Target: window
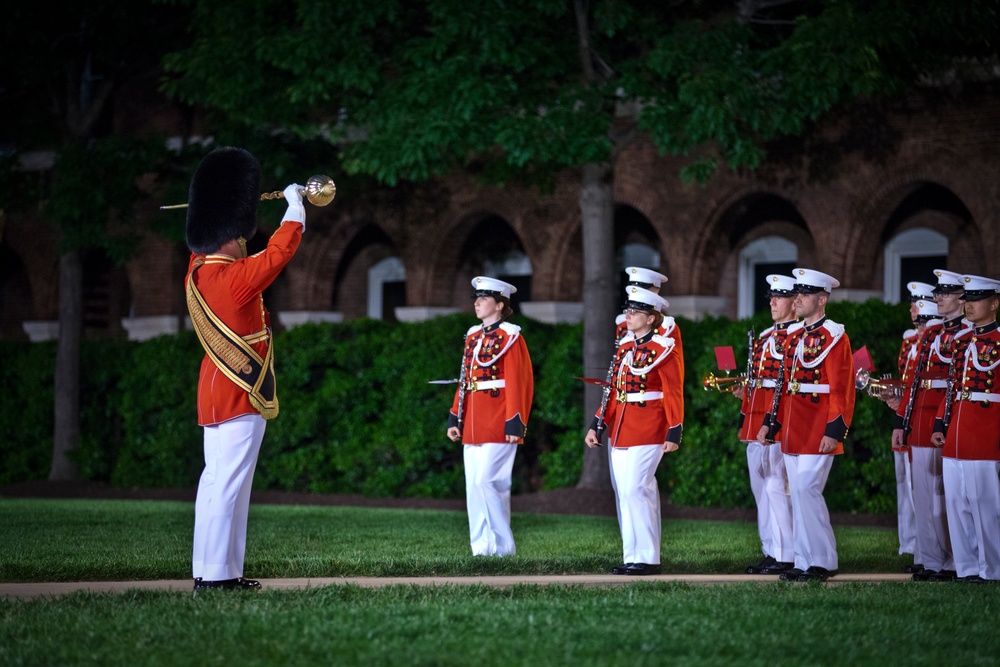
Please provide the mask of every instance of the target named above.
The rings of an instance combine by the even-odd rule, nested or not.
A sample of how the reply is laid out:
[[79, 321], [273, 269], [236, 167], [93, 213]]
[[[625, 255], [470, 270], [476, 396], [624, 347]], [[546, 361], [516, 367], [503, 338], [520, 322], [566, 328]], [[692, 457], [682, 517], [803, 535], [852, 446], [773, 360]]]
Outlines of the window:
[[884, 252], [884, 300], [891, 303], [905, 302], [909, 300], [909, 293], [905, 285], [912, 281], [919, 281], [934, 285], [937, 281], [933, 274], [934, 269], [947, 269], [948, 241], [944, 235], [926, 228], [912, 228], [894, 236], [886, 245]]
[[406, 274], [405, 268], [401, 259], [397, 257], [388, 257], [374, 264], [368, 271], [368, 317], [389, 321], [395, 321], [395, 308], [405, 306], [406, 302], [405, 284]]
[[767, 236], [755, 240], [743, 247], [739, 254], [738, 296], [737, 313], [738, 318], [748, 318], [756, 312], [769, 309], [768, 300], [764, 295], [767, 287], [766, 276], [770, 274], [781, 274], [790, 275], [797, 262], [797, 247], [791, 242], [779, 236]]

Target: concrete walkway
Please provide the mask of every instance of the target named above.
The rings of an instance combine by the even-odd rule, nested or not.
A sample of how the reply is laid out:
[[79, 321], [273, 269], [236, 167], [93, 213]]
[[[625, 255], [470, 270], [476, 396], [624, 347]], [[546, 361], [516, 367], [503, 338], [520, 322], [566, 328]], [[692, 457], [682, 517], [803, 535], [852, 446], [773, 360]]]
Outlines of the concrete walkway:
[[[489, 576], [469, 577], [375, 577], [260, 579], [265, 590], [297, 590], [335, 585], [351, 584], [365, 588], [376, 588], [392, 585], [426, 585], [435, 586], [480, 585], [503, 587], [521, 584], [536, 585], [566, 585], [605, 586], [624, 585], [642, 581], [649, 582], [676, 582], [692, 584], [775, 583], [789, 585], [774, 576], [758, 575], [675, 575], [667, 574], [644, 577], [630, 577], [607, 574], [580, 575]], [[0, 599], [32, 599], [42, 597], [52, 598], [78, 591], [88, 591], [94, 593], [119, 593], [131, 590], [156, 590], [191, 592], [193, 584], [191, 579], [173, 580], [107, 582], [74, 582], [0, 583]], [[867, 582], [871, 583], [911, 581], [909, 574], [856, 574], [844, 573], [830, 579], [827, 583]]]

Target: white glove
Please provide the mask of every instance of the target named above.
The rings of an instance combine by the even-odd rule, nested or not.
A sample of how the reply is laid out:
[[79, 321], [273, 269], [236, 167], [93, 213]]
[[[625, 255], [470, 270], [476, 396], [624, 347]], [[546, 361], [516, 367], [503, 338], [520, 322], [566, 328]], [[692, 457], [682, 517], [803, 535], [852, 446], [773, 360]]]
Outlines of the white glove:
[[283, 194], [288, 206], [283, 218], [282, 222], [289, 221], [300, 222], [303, 226], [303, 231], [305, 230], [306, 216], [301, 192], [303, 188], [299, 185], [294, 183], [289, 185], [284, 189]]

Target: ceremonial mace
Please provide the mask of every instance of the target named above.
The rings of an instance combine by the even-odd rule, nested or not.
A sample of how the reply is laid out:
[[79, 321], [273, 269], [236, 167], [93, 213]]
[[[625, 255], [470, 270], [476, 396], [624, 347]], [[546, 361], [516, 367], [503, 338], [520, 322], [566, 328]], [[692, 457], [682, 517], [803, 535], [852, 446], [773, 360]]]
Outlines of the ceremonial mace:
[[[308, 179], [305, 186], [299, 189], [300, 194], [306, 198], [309, 202], [318, 207], [323, 207], [327, 205], [336, 197], [336, 187], [334, 181], [326, 175], [314, 175]], [[260, 194], [260, 201], [279, 199], [284, 199], [283, 190]], [[188, 207], [188, 203], [182, 204], [161, 206], [159, 210], [179, 209]]]

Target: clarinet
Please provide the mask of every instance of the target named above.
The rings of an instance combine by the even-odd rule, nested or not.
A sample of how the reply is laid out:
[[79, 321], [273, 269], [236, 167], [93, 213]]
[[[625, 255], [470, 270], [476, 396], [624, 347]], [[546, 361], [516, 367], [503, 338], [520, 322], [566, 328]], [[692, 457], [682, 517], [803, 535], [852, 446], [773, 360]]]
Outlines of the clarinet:
[[614, 350], [609, 366], [601, 403], [598, 416], [596, 435], [599, 442], [602, 437], [603, 433], [606, 427], [604, 420], [607, 410], [616, 363], [618, 351], [620, 346], [620, 339], [616, 339]]
[[956, 376], [956, 351], [953, 346], [952, 353], [952, 359], [949, 368], [946, 384], [946, 392], [944, 400], [944, 410], [942, 420], [943, 425], [946, 433], [948, 428], [950, 421], [955, 394]]
[[775, 384], [771, 408], [771, 419], [765, 439], [768, 444], [773, 444], [778, 431], [780, 430], [780, 425], [778, 421], [778, 413], [781, 395], [784, 390], [785, 362], [784, 353], [782, 349], [783, 355], [778, 370]]
[[464, 407], [467, 379], [467, 365], [465, 352], [467, 343], [463, 338], [462, 360], [459, 378], [457, 427], [461, 436], [463, 431], [464, 421]]
[[755, 339], [756, 338], [754, 330], [752, 326], [748, 332], [748, 352], [746, 374], [746, 386], [748, 391], [754, 387], [753, 368], [753, 358]]
[[[902, 429], [904, 433], [903, 440], [904, 446], [911, 430], [911, 420], [920, 384], [918, 376], [921, 368], [929, 358], [930, 344], [921, 346], [921, 351], [916, 364], [910, 393], [904, 413], [902, 425]], [[952, 389], [949, 381], [948, 392]], [[949, 377], [951, 374], [951, 367], [949, 367]]]

